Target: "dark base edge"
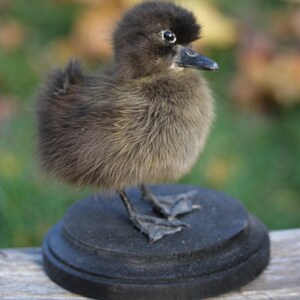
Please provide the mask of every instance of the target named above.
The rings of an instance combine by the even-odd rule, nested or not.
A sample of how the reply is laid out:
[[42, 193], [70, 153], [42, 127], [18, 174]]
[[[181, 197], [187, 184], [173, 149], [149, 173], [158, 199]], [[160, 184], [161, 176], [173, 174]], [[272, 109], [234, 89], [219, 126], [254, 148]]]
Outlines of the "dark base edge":
[[[48, 276], [55, 282], [64, 288], [78, 294], [95, 299], [108, 300], [162, 300], [175, 300], [180, 299], [197, 300], [215, 296], [240, 288], [256, 278], [268, 265], [270, 258], [270, 242], [266, 232], [266, 238], [260, 247], [257, 252], [253, 253], [247, 260], [242, 263], [224, 271], [206, 276], [195, 278], [182, 282], [182, 281], [148, 285], [126, 284], [111, 279], [98, 277], [80, 271], [72, 268], [62, 262], [53, 255], [47, 244], [47, 236], [44, 242], [43, 247], [44, 268]], [[246, 277], [240, 275], [247, 271], [249, 272]], [[226, 271], [226, 276], [222, 275]], [[253, 270], [251, 267], [256, 266]]]

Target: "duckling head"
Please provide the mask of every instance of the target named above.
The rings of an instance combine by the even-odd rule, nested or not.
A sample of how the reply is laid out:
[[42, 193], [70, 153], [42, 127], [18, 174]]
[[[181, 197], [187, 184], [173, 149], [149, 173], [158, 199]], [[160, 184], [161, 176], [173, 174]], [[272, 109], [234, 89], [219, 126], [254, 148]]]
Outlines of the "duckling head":
[[189, 11], [181, 7], [169, 2], [157, 2], [147, 1], [136, 6], [125, 15], [118, 25], [114, 33], [113, 39], [114, 45], [115, 69], [119, 77], [123, 79], [134, 79], [154, 75], [161, 72], [165, 72], [169, 70], [178, 71], [184, 68], [192, 68], [213, 71], [218, 69], [218, 64], [212, 60], [205, 57], [197, 53], [190, 48], [190, 44], [200, 37], [201, 27], [197, 24], [195, 16]]

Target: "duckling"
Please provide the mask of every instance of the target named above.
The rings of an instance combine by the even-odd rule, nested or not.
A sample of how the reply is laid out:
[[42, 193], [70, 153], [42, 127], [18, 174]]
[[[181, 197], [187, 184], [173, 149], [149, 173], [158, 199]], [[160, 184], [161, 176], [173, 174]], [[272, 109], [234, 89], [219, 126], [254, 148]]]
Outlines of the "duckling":
[[[214, 105], [209, 87], [197, 69], [213, 71], [218, 69], [217, 63], [197, 53], [190, 48], [190, 44], [200, 37], [200, 28], [191, 12], [170, 2], [156, 2], [148, 1], [137, 5], [128, 12], [119, 23], [113, 35], [114, 59], [109, 69], [89, 75], [84, 74], [79, 60], [71, 60], [64, 70], [55, 69], [50, 73], [39, 94], [37, 110], [37, 122], [38, 150], [41, 162], [45, 170], [64, 181], [80, 186], [88, 186], [117, 191], [127, 210], [134, 225], [148, 236], [151, 241], [155, 241], [166, 235], [180, 231], [186, 225], [175, 217], [198, 208], [193, 202], [194, 192], [178, 195], [174, 198], [156, 196], [144, 185], [173, 181], [178, 179], [190, 170], [204, 146], [213, 120]], [[143, 197], [153, 205], [163, 216], [159, 217], [138, 214], [124, 190], [133, 186], [141, 186]]]

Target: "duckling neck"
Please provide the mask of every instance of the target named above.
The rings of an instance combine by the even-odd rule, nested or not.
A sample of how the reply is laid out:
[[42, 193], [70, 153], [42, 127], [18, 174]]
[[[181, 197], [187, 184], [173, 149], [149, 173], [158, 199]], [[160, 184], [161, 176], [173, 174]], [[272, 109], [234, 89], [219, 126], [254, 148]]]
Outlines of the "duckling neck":
[[200, 76], [200, 73], [194, 70], [190, 69], [185, 69], [181, 70], [170, 70], [166, 72], [162, 72], [153, 76], [149, 76], [135, 80], [137, 84], [142, 90], [146, 98], [154, 100], [165, 101], [175, 104], [176, 102], [180, 103], [184, 102], [186, 103], [195, 99], [200, 95], [207, 93], [206, 83], [204, 79]]

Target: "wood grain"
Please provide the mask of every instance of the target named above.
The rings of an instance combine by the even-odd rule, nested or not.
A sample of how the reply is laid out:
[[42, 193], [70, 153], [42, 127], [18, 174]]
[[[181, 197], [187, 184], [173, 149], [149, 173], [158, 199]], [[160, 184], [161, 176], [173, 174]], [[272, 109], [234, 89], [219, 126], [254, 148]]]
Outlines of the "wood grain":
[[[276, 300], [295, 299], [300, 300], [300, 229], [277, 231], [271, 232], [271, 262], [267, 269], [255, 280], [246, 286], [237, 291], [209, 299], [237, 300], [247, 299], [251, 300], [268, 299]], [[73, 294], [63, 289], [48, 279], [43, 270], [42, 265], [42, 257], [40, 248], [24, 248], [20, 249], [8, 249], [0, 250], [0, 300], [27, 300], [31, 299], [64, 300], [87, 299]]]

